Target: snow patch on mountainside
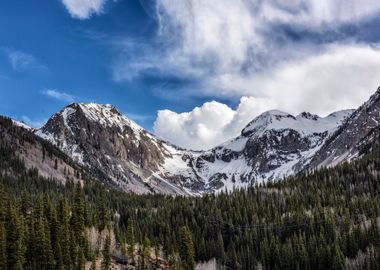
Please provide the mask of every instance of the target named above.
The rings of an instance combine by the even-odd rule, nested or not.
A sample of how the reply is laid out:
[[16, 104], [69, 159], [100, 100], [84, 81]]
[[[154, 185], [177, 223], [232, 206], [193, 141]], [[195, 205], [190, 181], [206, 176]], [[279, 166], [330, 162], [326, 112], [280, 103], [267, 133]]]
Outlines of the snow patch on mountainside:
[[28, 130], [32, 130], [34, 129], [23, 122], [17, 121], [12, 119], [13, 124], [20, 127], [24, 128]]
[[54, 135], [50, 133], [42, 131], [43, 130], [39, 129], [35, 131], [35, 134], [41, 138], [53, 144], [53, 145], [57, 145], [57, 143], [56, 143]]

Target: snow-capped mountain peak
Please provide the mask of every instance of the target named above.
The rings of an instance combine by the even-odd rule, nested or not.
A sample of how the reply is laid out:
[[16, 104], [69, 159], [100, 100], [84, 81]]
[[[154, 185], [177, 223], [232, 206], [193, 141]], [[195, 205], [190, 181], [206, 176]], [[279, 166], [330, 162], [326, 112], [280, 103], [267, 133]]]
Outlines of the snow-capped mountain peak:
[[354, 110], [346, 110], [331, 114], [324, 118], [304, 112], [296, 116], [296, 117], [290, 114], [279, 111], [269, 111], [262, 114], [256, 118], [245, 127], [242, 132], [242, 135], [247, 137], [253, 134], [256, 136], [262, 136], [265, 131], [272, 130], [278, 131], [285, 130], [294, 130], [305, 136], [311, 135], [315, 133], [332, 132], [338, 127], [342, 120], [348, 117]]
[[76, 109], [78, 106], [89, 120], [97, 122], [101, 124], [105, 127], [111, 127], [116, 126], [122, 129], [126, 126], [131, 127], [135, 132], [140, 132], [144, 129], [133, 121], [125, 116], [114, 107], [113, 105], [109, 104], [85, 103], [75, 103], [68, 106], [67, 108], [71, 107]]
[[64, 152], [83, 165], [89, 167], [99, 178], [112, 184], [123, 190], [138, 193], [157, 192], [183, 194], [187, 191], [169, 183], [153, 174], [164, 164], [166, 158], [170, 158], [176, 149], [161, 141], [121, 113], [112, 105], [102, 105], [94, 103], [74, 103], [67, 106], [52, 116], [44, 126], [36, 131], [36, 134], [58, 146]]

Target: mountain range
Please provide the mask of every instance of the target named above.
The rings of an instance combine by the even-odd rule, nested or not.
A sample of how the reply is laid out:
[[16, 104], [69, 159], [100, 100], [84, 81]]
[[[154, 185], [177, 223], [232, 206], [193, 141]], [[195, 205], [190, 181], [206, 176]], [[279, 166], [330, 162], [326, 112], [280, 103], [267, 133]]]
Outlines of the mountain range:
[[50, 163], [42, 162], [42, 146], [33, 151], [24, 146], [17, 145], [17, 152], [26, 162], [27, 166], [38, 168], [44, 175], [63, 180], [68, 175], [61, 170], [76, 171], [80, 168], [88, 171], [92, 176], [121, 190], [138, 194], [151, 193], [161, 193], [175, 195], [198, 195], [231, 190], [269, 181], [276, 181], [286, 177], [311, 170], [332, 166], [358, 158], [366, 148], [371, 147], [371, 143], [378, 134], [378, 128], [380, 120], [380, 87], [373, 96], [357, 110], [347, 110], [335, 112], [323, 118], [306, 112], [296, 116], [283, 112], [274, 110], [263, 113], [246, 125], [239, 136], [207, 151], [195, 151], [183, 149], [159, 138], [144, 129], [118, 111], [114, 106], [91, 103], [72, 103], [53, 115], [44, 126], [38, 129], [32, 129], [17, 121], [12, 123], [20, 129], [24, 129], [44, 144], [50, 144], [67, 157], [68, 164], [56, 166], [51, 158]]

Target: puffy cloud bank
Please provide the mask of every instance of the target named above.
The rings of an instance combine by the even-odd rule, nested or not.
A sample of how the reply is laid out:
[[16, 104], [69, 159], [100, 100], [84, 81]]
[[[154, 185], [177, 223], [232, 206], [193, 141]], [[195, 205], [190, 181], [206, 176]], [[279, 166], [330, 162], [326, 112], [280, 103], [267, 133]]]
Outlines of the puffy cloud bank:
[[368, 99], [380, 83], [380, 51], [370, 46], [332, 46], [324, 53], [320, 55], [314, 55], [304, 59], [286, 63], [271, 71], [251, 76], [227, 75], [212, 79], [209, 83], [221, 86], [229, 95], [232, 88], [237, 90], [236, 94], [253, 95], [257, 97], [242, 97], [236, 111], [223, 104], [216, 102], [206, 103], [190, 112], [178, 113], [167, 110], [159, 111], [154, 127], [155, 133], [165, 139], [185, 148], [198, 149], [208, 149], [236, 136], [255, 117], [264, 111], [272, 109], [279, 109], [290, 113], [297, 114], [303, 111], [308, 111], [324, 116], [334, 111], [343, 109], [356, 108]]
[[197, 150], [208, 149], [229, 139], [240, 132], [241, 128], [261, 112], [271, 108], [275, 105], [269, 100], [258, 99], [251, 97], [242, 97], [239, 106], [234, 110], [224, 104], [214, 101], [205, 103], [201, 107], [197, 107], [190, 112], [178, 113], [168, 110], [162, 110], [158, 112], [158, 116], [154, 124], [154, 130], [157, 135], [177, 145], [190, 149]]

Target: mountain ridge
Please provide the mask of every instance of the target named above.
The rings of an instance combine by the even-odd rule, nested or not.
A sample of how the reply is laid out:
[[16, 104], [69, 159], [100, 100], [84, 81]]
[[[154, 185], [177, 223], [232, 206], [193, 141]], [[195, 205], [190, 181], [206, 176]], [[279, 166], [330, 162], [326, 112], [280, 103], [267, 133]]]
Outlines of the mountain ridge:
[[157, 192], [170, 194], [193, 195], [244, 187], [265, 181], [279, 179], [299, 172], [328, 137], [352, 111], [348, 110], [333, 113], [324, 118], [305, 112], [296, 116], [275, 110], [265, 112], [247, 124], [239, 136], [207, 151], [195, 151], [183, 149], [158, 138], [145, 130], [109, 104], [81, 103], [72, 103], [53, 115], [43, 127], [34, 131], [37, 135], [51, 142], [80, 163], [87, 166], [104, 181], [112, 183], [125, 191], [137, 193], [146, 193]]
[[124, 191], [140, 194], [147, 193], [162, 193], [172, 195], [199, 195], [241, 188], [269, 181], [279, 180], [288, 176], [324, 167], [334, 166], [340, 163], [356, 159], [369, 148], [377, 137], [380, 120], [380, 86], [369, 100], [356, 110], [344, 110], [335, 112], [323, 117], [306, 112], [295, 115], [276, 110], [267, 111], [258, 116], [246, 125], [238, 136], [208, 150], [202, 151], [185, 150], [155, 136], [124, 115], [111, 104], [81, 103], [71, 103], [50, 117], [47, 123], [39, 129], [33, 129], [23, 123], [13, 120], [14, 125], [25, 129], [57, 147], [81, 166], [85, 167], [96, 177], [103, 182], [108, 183]]

